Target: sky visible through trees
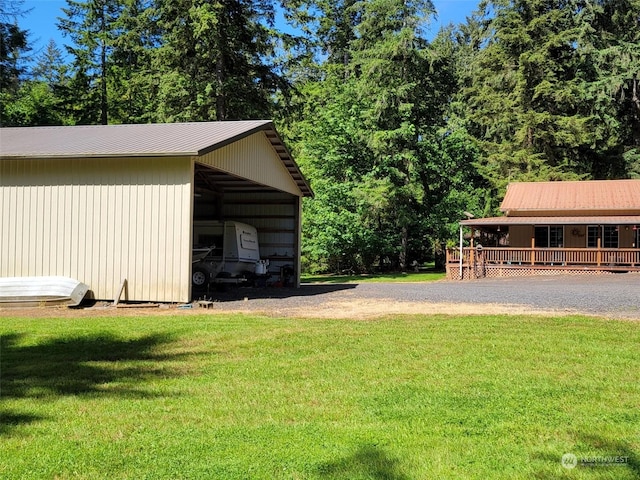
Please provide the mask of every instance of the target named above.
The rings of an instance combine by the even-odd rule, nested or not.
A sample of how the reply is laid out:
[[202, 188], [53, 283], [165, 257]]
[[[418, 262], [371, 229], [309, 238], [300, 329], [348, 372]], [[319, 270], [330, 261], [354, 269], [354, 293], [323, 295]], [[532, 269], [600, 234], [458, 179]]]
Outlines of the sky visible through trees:
[[[25, 0], [24, 9], [28, 11], [21, 23], [24, 28], [30, 31], [36, 42], [35, 51], [44, 50], [51, 38], [61, 47], [64, 43], [64, 39], [56, 27], [56, 17], [61, 16], [61, 10], [65, 5], [65, 0]], [[453, 24], [464, 23], [466, 16], [469, 16], [478, 5], [478, 0], [437, 0], [433, 2], [436, 9], [438, 18], [434, 23], [429, 32], [431, 36], [435, 36], [440, 28], [452, 23]], [[289, 29], [281, 16], [278, 23], [280, 28]]]

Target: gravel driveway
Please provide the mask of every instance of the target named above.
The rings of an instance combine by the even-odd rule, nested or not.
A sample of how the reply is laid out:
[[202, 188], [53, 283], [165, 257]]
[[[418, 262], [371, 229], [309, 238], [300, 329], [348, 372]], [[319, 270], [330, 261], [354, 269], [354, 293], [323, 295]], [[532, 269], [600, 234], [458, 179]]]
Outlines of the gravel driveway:
[[429, 283], [373, 283], [351, 284], [303, 284], [300, 289], [240, 289], [233, 292], [213, 295], [217, 309], [233, 311], [258, 311], [279, 314], [304, 314], [326, 316], [334, 316], [342, 310], [349, 315], [357, 315], [359, 311], [367, 315], [391, 313], [545, 313], [579, 313], [618, 318], [640, 318], [640, 273], [621, 273], [620, 274], [505, 278], [468, 281], [441, 281]]
[[362, 319], [398, 314], [543, 314], [584, 314], [615, 318], [640, 320], [640, 273], [622, 273], [618, 274], [587, 276], [560, 276], [487, 279], [468, 281], [443, 281], [424, 283], [303, 284], [300, 289], [286, 288], [237, 288], [224, 292], [210, 292], [213, 302], [211, 311], [198, 308], [182, 309], [175, 305], [157, 305], [153, 308], [139, 305], [134, 308], [114, 308], [111, 302], [99, 302], [88, 308], [70, 309], [58, 307], [15, 309], [0, 309], [0, 315], [34, 317], [55, 316], [78, 317], [114, 315], [164, 315], [239, 312], [279, 316]]

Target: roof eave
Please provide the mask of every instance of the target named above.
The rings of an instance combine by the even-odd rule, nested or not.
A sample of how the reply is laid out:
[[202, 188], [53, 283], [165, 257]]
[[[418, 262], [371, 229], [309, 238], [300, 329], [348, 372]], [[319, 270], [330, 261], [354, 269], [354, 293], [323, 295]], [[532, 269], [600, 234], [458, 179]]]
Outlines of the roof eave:
[[511, 226], [526, 225], [624, 225], [640, 225], [640, 215], [612, 215], [610, 216], [602, 215], [596, 216], [568, 216], [546, 217], [495, 217], [487, 218], [462, 220], [459, 222], [461, 226], [476, 227]]
[[151, 158], [164, 157], [168, 158], [185, 157], [194, 157], [199, 154], [196, 152], [165, 152], [130, 153], [96, 154], [89, 152], [70, 154], [58, 155], [22, 155], [0, 156], [0, 160], [31, 160], [54, 159], [80, 159], [89, 158], [93, 159], [102, 158]]

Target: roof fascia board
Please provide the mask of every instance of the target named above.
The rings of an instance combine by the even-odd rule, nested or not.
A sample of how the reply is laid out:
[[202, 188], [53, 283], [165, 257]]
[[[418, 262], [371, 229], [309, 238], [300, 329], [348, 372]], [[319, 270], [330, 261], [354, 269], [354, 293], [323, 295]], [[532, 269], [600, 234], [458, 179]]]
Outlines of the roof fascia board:
[[[531, 208], [507, 209], [501, 209], [501, 211], [507, 213], [507, 216], [512, 217], [518, 217], [518, 213], [544, 213], [548, 214], [539, 216], [557, 216], [558, 212], [569, 212], [573, 214], [573, 216], [585, 216], [591, 214], [588, 212], [613, 212], [610, 214], [616, 214], [617, 212], [632, 211], [640, 211], [640, 208], [608, 208], [571, 209], [535, 209]], [[551, 215], [552, 213], [556, 215]]]
[[606, 216], [584, 217], [548, 217], [544, 218], [540, 217], [499, 217], [462, 220], [458, 223], [463, 226], [475, 227], [492, 226], [539, 225], [618, 225], [622, 224], [635, 225], [640, 225], [640, 215], [620, 215], [609, 218]]
[[163, 152], [165, 153], [143, 154], [128, 153], [124, 154], [120, 153], [111, 155], [107, 154], [93, 155], [85, 153], [83, 154], [59, 155], [44, 155], [4, 156], [0, 156], [0, 160], [34, 160], [51, 159], [55, 160], [64, 159], [104, 159], [127, 158], [196, 158], [198, 154], [197, 152]]

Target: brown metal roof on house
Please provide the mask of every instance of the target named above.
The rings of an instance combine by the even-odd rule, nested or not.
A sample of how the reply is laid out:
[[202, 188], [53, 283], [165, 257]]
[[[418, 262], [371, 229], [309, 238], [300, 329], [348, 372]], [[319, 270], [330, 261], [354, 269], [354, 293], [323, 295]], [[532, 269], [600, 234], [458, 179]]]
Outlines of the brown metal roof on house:
[[197, 122], [165, 124], [138, 124], [116, 125], [27, 127], [0, 128], [0, 159], [82, 158], [129, 157], [155, 157], [200, 156], [263, 130], [267, 138], [298, 186], [305, 196], [312, 195], [311, 188], [278, 135], [272, 122], [268, 120], [251, 120], [249, 121]]
[[460, 221], [461, 225], [472, 227], [490, 227], [520, 225], [640, 225], [640, 215], [600, 215], [596, 216], [553, 216], [493, 217], [487, 218], [471, 219]]
[[640, 210], [640, 180], [597, 180], [591, 181], [535, 182], [512, 183], [508, 186], [506, 194], [501, 206], [501, 210], [511, 216], [519, 212], [552, 211], [593, 211]]

